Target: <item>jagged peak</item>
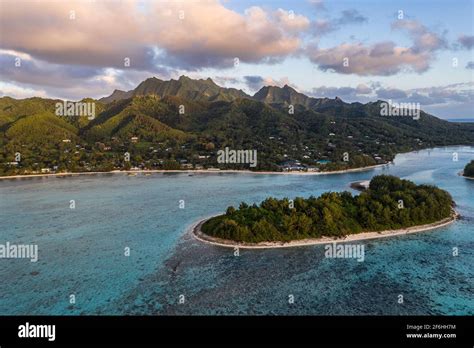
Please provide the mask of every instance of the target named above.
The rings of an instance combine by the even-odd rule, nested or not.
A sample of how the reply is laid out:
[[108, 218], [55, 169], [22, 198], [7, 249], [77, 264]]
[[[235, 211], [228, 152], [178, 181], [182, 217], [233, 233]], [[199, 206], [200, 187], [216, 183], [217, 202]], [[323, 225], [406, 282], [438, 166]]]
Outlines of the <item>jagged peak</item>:
[[257, 93], [263, 90], [269, 90], [267, 91], [274, 90], [281, 90], [290, 91], [298, 93], [295, 89], [287, 84], [286, 84], [282, 87], [275, 85], [270, 85], [262, 86], [260, 89]]
[[154, 80], [158, 81], [162, 81], [156, 77], [152, 76], [154, 77], [150, 77], [141, 82], [152, 81], [156, 81]]
[[180, 75], [177, 79], [161, 80], [155, 77], [150, 77], [139, 83], [137, 87], [127, 92], [121, 91], [115, 91], [109, 96], [101, 99], [105, 102], [121, 99], [138, 95], [156, 94], [162, 97], [166, 95], [177, 95], [195, 100], [208, 101], [215, 101], [220, 99], [229, 101], [238, 98], [251, 98], [244, 91], [233, 88], [220, 87], [210, 77], [205, 79], [194, 79], [185, 75]]

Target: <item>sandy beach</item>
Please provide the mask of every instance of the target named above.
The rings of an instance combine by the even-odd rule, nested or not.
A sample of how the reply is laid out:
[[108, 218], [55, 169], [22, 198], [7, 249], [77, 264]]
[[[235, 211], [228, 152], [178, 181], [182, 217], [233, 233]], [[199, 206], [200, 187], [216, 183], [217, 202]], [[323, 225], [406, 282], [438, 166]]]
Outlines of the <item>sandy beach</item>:
[[352, 189], [363, 192], [364, 191], [368, 188], [370, 184], [370, 180], [362, 180], [364, 181], [359, 181], [351, 182], [349, 185]]
[[323, 175], [342, 174], [354, 172], [360, 172], [367, 171], [386, 166], [392, 163], [388, 163], [358, 168], [353, 168], [345, 170], [341, 170], [324, 172], [285, 172], [263, 171], [237, 170], [117, 170], [106, 172], [72, 172], [62, 173], [40, 174], [17, 175], [7, 176], [0, 176], [0, 180], [13, 179], [52, 177], [62, 177], [86, 175], [123, 174], [140, 174], [163, 173], [176, 173], [199, 174], [211, 174], [228, 173], [237, 174], [266, 175]]
[[474, 180], [474, 177], [472, 177], [464, 176], [464, 172], [462, 171], [458, 173], [458, 175], [466, 179], [470, 180]]
[[201, 231], [201, 227], [210, 217], [199, 221], [192, 225], [188, 231], [192, 233], [196, 239], [202, 242], [222, 247], [248, 249], [263, 249], [280, 248], [297, 247], [321, 244], [354, 242], [404, 235], [431, 230], [443, 227], [448, 225], [455, 221], [460, 216], [457, 212], [453, 210], [452, 215], [448, 218], [429, 224], [394, 230], [388, 230], [377, 232], [366, 232], [350, 235], [340, 239], [325, 237], [314, 239], [306, 239], [287, 242], [264, 242], [256, 244], [242, 243], [222, 239], [206, 235]]

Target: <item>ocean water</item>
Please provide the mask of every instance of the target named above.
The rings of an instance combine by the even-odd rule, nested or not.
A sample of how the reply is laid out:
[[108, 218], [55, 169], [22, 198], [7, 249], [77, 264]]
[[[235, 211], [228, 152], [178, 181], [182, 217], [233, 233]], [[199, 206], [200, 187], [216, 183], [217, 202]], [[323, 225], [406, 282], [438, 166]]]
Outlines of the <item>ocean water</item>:
[[474, 122], [474, 118], [454, 118], [450, 119], [445, 119], [446, 121], [453, 122], [467, 123], [471, 123]]
[[[26, 259], [0, 259], [0, 315], [32, 314], [113, 314], [171, 315], [176, 314], [248, 314], [321, 315], [474, 314], [474, 181], [456, 175], [474, 156], [474, 147], [448, 147], [397, 155], [393, 165], [365, 172], [318, 176], [231, 174], [161, 174], [129, 176], [121, 174], [54, 178], [34, 178], [0, 181], [0, 244], [38, 244], [39, 260], [35, 264]], [[281, 249], [241, 250], [237, 257], [232, 249], [208, 245], [195, 240], [187, 228], [197, 220], [223, 211], [230, 205], [259, 202], [269, 196], [288, 197], [319, 195], [326, 191], [350, 190], [349, 182], [367, 179], [382, 173], [392, 174], [421, 183], [435, 184], [451, 193], [463, 218], [448, 226], [427, 232], [365, 242], [365, 260], [325, 258], [323, 245]], [[76, 304], [69, 303], [70, 295], [75, 295]], [[76, 208], [70, 209], [70, 200], [75, 200]], [[453, 161], [453, 152], [458, 153], [458, 161]], [[130, 248], [130, 256], [125, 256], [125, 248]], [[453, 248], [457, 248], [459, 256], [453, 256]], [[180, 209], [180, 200], [184, 200], [184, 209]], [[295, 303], [289, 303], [290, 294]]]

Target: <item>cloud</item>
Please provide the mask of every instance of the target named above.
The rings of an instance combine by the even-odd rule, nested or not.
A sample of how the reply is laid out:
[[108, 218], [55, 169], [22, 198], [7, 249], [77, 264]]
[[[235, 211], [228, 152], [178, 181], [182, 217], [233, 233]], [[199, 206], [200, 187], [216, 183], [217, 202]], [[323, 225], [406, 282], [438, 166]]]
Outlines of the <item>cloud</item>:
[[474, 36], [470, 35], [462, 35], [458, 38], [458, 42], [463, 48], [468, 49], [472, 49], [474, 46]]
[[264, 85], [267, 86], [273, 86], [282, 87], [286, 85], [291, 86], [296, 89], [298, 90], [298, 87], [290, 82], [288, 78], [289, 77], [283, 77], [279, 79], [275, 79], [271, 77], [268, 77], [264, 78]]
[[330, 87], [322, 86], [315, 88], [308, 92], [304, 92], [308, 95], [319, 98], [324, 97], [334, 98], [337, 96], [346, 101], [351, 102], [358, 101], [363, 103], [379, 99], [386, 100], [390, 99], [399, 102], [408, 102], [419, 103], [424, 106], [455, 105], [463, 105], [468, 103], [472, 104], [474, 93], [473, 89], [474, 82], [469, 83], [462, 83], [404, 90], [388, 86], [386, 87], [379, 83], [360, 84], [355, 88], [346, 86], [344, 87]]
[[18, 99], [21, 99], [33, 97], [47, 97], [48, 95], [46, 91], [41, 89], [34, 89], [21, 87], [11, 84], [0, 84], [0, 97], [7, 96]]
[[[13, 6], [2, 6], [0, 13], [1, 31], [7, 34], [1, 37], [0, 47], [26, 53], [50, 63], [102, 67], [124, 68], [124, 59], [129, 57], [132, 69], [153, 71], [157, 65], [166, 65], [191, 70], [207, 67], [232, 67], [236, 56], [243, 63], [270, 63], [278, 61], [297, 51], [301, 44], [299, 34], [310, 26], [306, 17], [282, 9], [268, 11], [256, 6], [248, 8], [243, 15], [227, 8], [218, 1], [155, 2], [145, 3], [146, 11], [140, 10], [139, 0], [110, 3], [106, 1], [89, 2], [85, 1], [55, 2], [18, 2]], [[75, 11], [72, 20], [70, 10]]]
[[[310, 22], [302, 16], [296, 15], [292, 16], [282, 9], [275, 12], [268, 12], [259, 7], [251, 7], [242, 15], [227, 9], [216, 2], [187, 3], [185, 17], [186, 19], [181, 21], [174, 17], [159, 18], [156, 38], [159, 46], [164, 49], [163, 60], [182, 68], [187, 69], [206, 67], [231, 67], [234, 63], [234, 58], [238, 58], [240, 62], [253, 63], [275, 63], [296, 52], [300, 48], [301, 42], [297, 32], [304, 31]], [[171, 2], [171, 6], [178, 5]]]
[[414, 45], [407, 47], [401, 47], [390, 41], [381, 42], [368, 46], [361, 43], [350, 44], [346, 43], [330, 48], [320, 48], [315, 45], [309, 45], [306, 51], [310, 60], [317, 65], [320, 70], [327, 71], [332, 71], [344, 74], [355, 74], [363, 76], [374, 75], [384, 76], [393, 75], [401, 71], [414, 71], [420, 73], [427, 71], [436, 51], [447, 47], [446, 40], [441, 36], [428, 30], [425, 26], [413, 20], [401, 20], [392, 24], [392, 28], [406, 31], [412, 40]]
[[398, 99], [405, 98], [408, 96], [406, 92], [402, 90], [393, 88], [387, 89], [383, 88], [376, 90], [377, 96], [378, 98], [385, 99]]
[[358, 102], [365, 103], [375, 101], [379, 99], [386, 100], [390, 99], [395, 102], [404, 102], [419, 103], [424, 111], [439, 117], [451, 118], [456, 117], [472, 117], [472, 111], [474, 108], [474, 82], [461, 83], [403, 90], [390, 86], [385, 86], [376, 80], [371, 82], [359, 84], [356, 88], [348, 86], [336, 87], [321, 86], [314, 88], [310, 91], [303, 91], [306, 95], [318, 98], [322, 98], [326, 97], [331, 98], [339, 97], [346, 102]]
[[356, 94], [361, 95], [371, 94], [372, 93], [372, 89], [368, 86], [364, 84], [359, 84], [356, 88]]
[[426, 53], [414, 53], [409, 48], [397, 47], [391, 42], [383, 42], [367, 47], [360, 43], [354, 44], [344, 44], [328, 49], [320, 49], [317, 47], [312, 47], [307, 51], [312, 62], [318, 64], [319, 69], [325, 71], [329, 70], [344, 74], [355, 74], [363, 76], [374, 75], [393, 75], [405, 68], [409, 68], [417, 72], [421, 72], [426, 71], [429, 67], [430, 56]]
[[466, 65], [466, 67], [464, 68], [469, 69], [474, 69], [474, 61], [469, 61]]
[[237, 77], [223, 76], [215, 76], [217, 77], [213, 77], [214, 82], [217, 84], [221, 86], [228, 86], [229, 84], [234, 85], [235, 85], [241, 82], [240, 81]]
[[244, 76], [244, 81], [249, 89], [252, 90], [257, 90], [261, 88], [264, 84], [264, 78], [260, 76]]
[[325, 10], [325, 8], [324, 1], [322, 0], [308, 0], [308, 2], [316, 8], [321, 10]]
[[321, 86], [312, 89], [308, 94], [309, 95], [318, 98], [322, 98], [326, 97], [331, 98], [335, 98], [336, 96], [342, 99], [348, 99], [352, 98], [356, 96], [356, 89], [351, 87], [331, 87]]
[[136, 25], [137, 15], [132, 2], [120, 2], [114, 3], [114, 10], [107, 6], [107, 2], [88, 2], [82, 1], [60, 2], [53, 1], [29, 2], [17, 2], [11, 6], [7, 6], [3, 2], [0, 14], [0, 30], [6, 34], [1, 36], [0, 47], [30, 54], [36, 58], [56, 64], [84, 65], [100, 67], [124, 67], [124, 58], [129, 57], [136, 69], [149, 66], [153, 55], [152, 50], [143, 44], [143, 31]]
[[443, 48], [447, 48], [447, 43], [444, 37], [436, 33], [429, 31], [428, 28], [417, 21], [407, 19], [409, 20], [399, 20], [392, 23], [392, 29], [405, 30], [409, 35], [412, 39], [414, 44], [410, 49], [414, 52], [419, 52], [434, 51]]
[[318, 37], [330, 32], [337, 30], [337, 28], [333, 22], [329, 20], [323, 19], [320, 19], [316, 20], [311, 23], [312, 29], [313, 34]]
[[[381, 94], [379, 89], [377, 93], [380, 97], [383, 95], [387, 98], [396, 99], [402, 102], [412, 102], [419, 103], [426, 106], [443, 105], [450, 105], [471, 103], [474, 95], [473, 86], [474, 88], [474, 82], [470, 82], [468, 83], [459, 83], [447, 85], [411, 89], [403, 91], [394, 89], [385, 89]], [[391, 91], [395, 92], [392, 94], [389, 92]]]
[[359, 84], [356, 88], [347, 86], [341, 87], [332, 87], [322, 86], [314, 88], [310, 91], [304, 93], [310, 96], [318, 98], [324, 98], [322, 97], [333, 98], [338, 97], [345, 101], [350, 102], [354, 102], [356, 101], [365, 103], [374, 99], [374, 90], [366, 84]]
[[[148, 71], [127, 70], [123, 71], [110, 68], [96, 68], [66, 65], [52, 64], [34, 59], [26, 54], [21, 54], [20, 66], [14, 66], [17, 55], [12, 52], [0, 51], [0, 80], [8, 82], [9, 87], [6, 89], [2, 87], [2, 91], [6, 94], [10, 91], [13, 97], [23, 97], [38, 96], [48, 96], [54, 98], [77, 100], [87, 97], [96, 97], [109, 95], [112, 90], [117, 89], [128, 90], [136, 87], [137, 81], [141, 81], [154, 74]], [[176, 75], [171, 75], [169, 71], [165, 71], [158, 77], [166, 79]]]
[[275, 17], [277, 21], [287, 32], [291, 32], [295, 33], [302, 32], [308, 29], [310, 25], [309, 19], [304, 16], [300, 15], [296, 15], [293, 11], [286, 11], [280, 8], [275, 13]]
[[368, 18], [359, 13], [358, 11], [354, 9], [349, 9], [351, 10], [346, 10], [342, 11], [342, 15], [341, 16], [337, 21], [338, 24], [341, 25], [354, 24], [358, 24], [363, 23], [368, 21]]
[[[412, 92], [412, 93], [408, 95], [402, 100], [396, 100], [399, 102], [403, 102], [418, 103], [425, 106], [436, 104], [440, 101], [436, 100], [431, 97], [427, 95], [421, 94], [415, 91]], [[397, 99], [395, 98], [389, 98], [392, 99]]]
[[275, 79], [270, 77], [254, 76], [244, 76], [244, 82], [250, 90], [254, 91], [258, 90], [264, 86], [275, 86], [282, 87], [286, 85], [292, 86], [293, 88], [298, 89], [296, 86], [289, 81], [288, 77], [283, 77], [279, 79]]
[[469, 102], [474, 95], [474, 91], [472, 89], [474, 83], [458, 83], [445, 86], [437, 87], [432, 87], [421, 89], [415, 90], [425, 95], [430, 98], [431, 104], [461, 103]]
[[354, 9], [351, 9], [342, 11], [340, 17], [332, 19], [318, 19], [314, 20], [311, 24], [312, 32], [317, 38], [328, 33], [338, 30], [342, 27], [346, 25], [357, 24], [361, 24], [367, 22], [368, 18], [364, 16]]
[[91, 67], [83, 67], [72, 65], [67, 65], [51, 64], [43, 61], [31, 59], [31, 56], [23, 54], [16, 55], [11, 51], [0, 51], [0, 75], [2, 79], [35, 85], [43, 86], [64, 87], [68, 87], [85, 79], [102, 75], [104, 73], [103, 69]]
[[[14, 91], [25, 90], [27, 95], [34, 90], [38, 91], [39, 95], [43, 95], [46, 91], [51, 97], [66, 99], [81, 99], [87, 96], [94, 96], [108, 94], [114, 89], [131, 89], [136, 87], [137, 82], [145, 79], [153, 75], [166, 79], [177, 75], [176, 71], [165, 69], [155, 69], [155, 71], [127, 70], [119, 70], [111, 68], [102, 68], [76, 65], [56, 64], [34, 58], [30, 55], [10, 50], [0, 50], [0, 80], [7, 81], [12, 85], [22, 85], [24, 87], [10, 88]], [[15, 92], [15, 95], [22, 95]]]

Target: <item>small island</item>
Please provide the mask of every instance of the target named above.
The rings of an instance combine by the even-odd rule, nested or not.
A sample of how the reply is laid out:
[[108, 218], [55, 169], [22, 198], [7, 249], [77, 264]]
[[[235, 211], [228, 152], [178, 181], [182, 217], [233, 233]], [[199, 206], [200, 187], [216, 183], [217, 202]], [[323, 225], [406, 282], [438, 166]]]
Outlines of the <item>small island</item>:
[[355, 196], [348, 192], [328, 192], [318, 197], [283, 199], [268, 198], [259, 205], [241, 203], [238, 209], [229, 206], [225, 214], [210, 218], [197, 224], [194, 229], [194, 233], [200, 240], [224, 246], [270, 247], [317, 244], [334, 240], [355, 240], [375, 238], [382, 236], [403, 234], [441, 227], [453, 221], [457, 216], [451, 194], [434, 186], [426, 185], [417, 185], [410, 181], [387, 175], [374, 176], [366, 190]]
[[470, 179], [474, 179], [474, 160], [471, 160], [465, 167], [462, 174], [465, 177]]

